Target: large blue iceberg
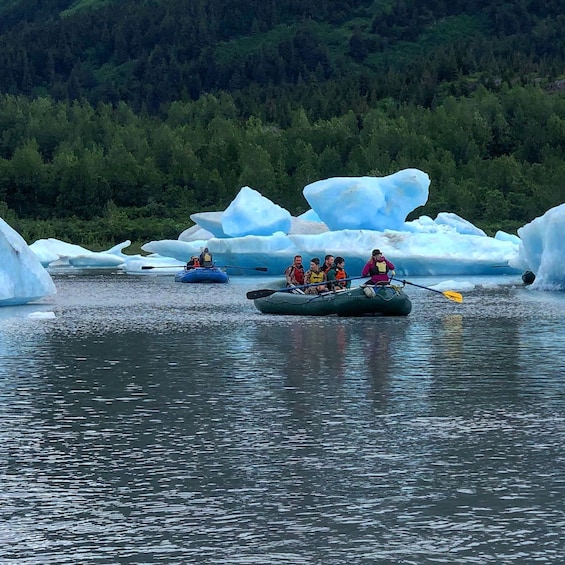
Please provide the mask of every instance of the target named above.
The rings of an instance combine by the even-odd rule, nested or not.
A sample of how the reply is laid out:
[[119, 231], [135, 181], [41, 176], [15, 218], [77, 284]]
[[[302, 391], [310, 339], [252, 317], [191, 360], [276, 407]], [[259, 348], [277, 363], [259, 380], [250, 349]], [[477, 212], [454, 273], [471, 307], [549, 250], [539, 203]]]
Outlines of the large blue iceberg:
[[[416, 169], [407, 169], [382, 178], [364, 177], [357, 178], [341, 177], [317, 181], [305, 187], [304, 195], [311, 208], [302, 215], [295, 217], [250, 187], [243, 187], [225, 211], [203, 212], [191, 215], [194, 225], [182, 232], [176, 240], [160, 240], [147, 243], [141, 247], [147, 255], [129, 255], [123, 252], [131, 243], [126, 241], [104, 252], [93, 252], [79, 246], [54, 239], [38, 240], [28, 247], [20, 236], [2, 220], [0, 224], [0, 305], [25, 303], [54, 293], [55, 289], [48, 272], [59, 269], [116, 268], [131, 274], [170, 274], [182, 268], [189, 258], [208, 246], [218, 265], [242, 267], [229, 272], [233, 275], [262, 274], [252, 268], [259, 266], [268, 268], [267, 275], [279, 277], [297, 253], [303, 255], [306, 261], [315, 256], [322, 258], [328, 253], [345, 257], [350, 275], [358, 275], [372, 250], [379, 247], [395, 265], [398, 276], [457, 276], [519, 274], [529, 270], [536, 274], [533, 289], [565, 289], [565, 264], [560, 243], [565, 232], [565, 204], [555, 207], [518, 230], [518, 235], [499, 232], [492, 238], [468, 221], [451, 212], [442, 212], [434, 219], [425, 215], [408, 222], [407, 216], [427, 201], [430, 182], [428, 175]], [[143, 269], [152, 266], [160, 269]]]
[[206, 246], [213, 252], [217, 263], [245, 267], [266, 266], [270, 274], [280, 275], [296, 254], [302, 254], [307, 261], [313, 256], [322, 257], [329, 253], [346, 257], [348, 272], [359, 273], [374, 248], [381, 248], [395, 264], [399, 275], [469, 275], [518, 273], [520, 269], [510, 263], [518, 254], [520, 238], [501, 232], [493, 238], [454, 213], [440, 213], [435, 220], [426, 216], [407, 222], [406, 218], [414, 209], [426, 203], [429, 193], [430, 180], [427, 174], [417, 169], [407, 169], [382, 178], [368, 177], [339, 177], [314, 182], [304, 187], [304, 196], [312, 208], [300, 217], [294, 217], [249, 187], [244, 187], [226, 211], [193, 214], [191, 218], [197, 225], [182, 233], [178, 240], [163, 240], [150, 242], [141, 247], [146, 252], [185, 261]]

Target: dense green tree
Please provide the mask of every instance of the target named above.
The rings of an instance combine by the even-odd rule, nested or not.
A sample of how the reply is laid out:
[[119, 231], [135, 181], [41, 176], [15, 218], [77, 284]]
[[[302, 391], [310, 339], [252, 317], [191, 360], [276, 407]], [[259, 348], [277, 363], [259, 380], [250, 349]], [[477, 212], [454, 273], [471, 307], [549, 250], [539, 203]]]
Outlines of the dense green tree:
[[31, 235], [55, 229], [74, 237], [109, 239], [123, 237], [125, 228], [137, 237], [174, 232], [193, 211], [224, 209], [245, 183], [297, 214], [307, 209], [302, 187], [322, 177], [349, 175], [386, 175], [406, 167], [419, 167], [431, 177], [430, 200], [417, 213], [453, 211], [474, 222], [490, 226], [524, 222], [565, 200], [562, 181], [565, 152], [565, 95], [562, 89], [565, 25], [560, 2], [490, 2], [486, 0], [392, 0], [386, 3], [369, 0], [251, 0], [167, 0], [75, 3], [70, 0], [14, 1], [0, 5], [0, 203], [26, 227], [41, 221]]
[[26, 209], [31, 210], [37, 209], [40, 203], [40, 195], [45, 186], [47, 171], [35, 139], [26, 141], [14, 151], [7, 174], [7, 182], [6, 199], [8, 203], [18, 214], [25, 213]]

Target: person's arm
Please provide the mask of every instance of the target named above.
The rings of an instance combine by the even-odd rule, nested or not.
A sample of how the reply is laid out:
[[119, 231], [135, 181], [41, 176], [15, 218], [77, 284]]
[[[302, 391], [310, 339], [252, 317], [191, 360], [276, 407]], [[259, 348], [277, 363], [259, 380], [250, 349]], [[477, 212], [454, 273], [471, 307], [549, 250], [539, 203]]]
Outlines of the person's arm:
[[292, 284], [291, 275], [292, 271], [292, 267], [290, 266], [285, 269], [284, 274], [286, 279], [287, 285], [291, 285]]
[[371, 261], [368, 261], [363, 268], [361, 275], [362, 276], [364, 277], [369, 275], [369, 273], [371, 266]]

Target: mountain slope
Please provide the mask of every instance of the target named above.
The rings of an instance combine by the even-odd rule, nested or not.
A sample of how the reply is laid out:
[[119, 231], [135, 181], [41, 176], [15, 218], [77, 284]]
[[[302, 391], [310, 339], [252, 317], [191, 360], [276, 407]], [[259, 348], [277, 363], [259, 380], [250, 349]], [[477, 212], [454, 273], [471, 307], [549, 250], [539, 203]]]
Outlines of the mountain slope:
[[134, 108], [153, 112], [173, 100], [196, 99], [206, 92], [238, 92], [247, 112], [255, 111], [250, 101], [244, 100], [254, 87], [275, 101], [311, 99], [317, 88], [327, 97], [338, 88], [345, 97], [340, 105], [329, 105], [327, 116], [355, 103], [345, 92], [363, 89], [376, 98], [391, 96], [401, 101], [430, 105], [441, 95], [437, 88], [442, 84], [455, 84], [464, 92], [475, 83], [511, 78], [553, 81], [563, 70], [565, 25], [559, 2], [550, 0], [540, 7], [538, 2], [523, 0], [511, 5], [497, 1], [392, 0], [377, 3], [370, 0], [280, 0], [180, 0], [158, 1], [51, 0], [44, 2], [23, 0], [3, 3], [0, 7], [4, 22], [0, 36], [0, 87], [4, 92], [29, 95], [47, 93], [58, 99], [86, 98], [93, 103], [125, 101]]
[[26, 238], [57, 237], [88, 244], [93, 236], [109, 245], [125, 239], [145, 240], [175, 237], [193, 211], [225, 209], [241, 186], [251, 186], [294, 213], [306, 210], [302, 190], [310, 181], [333, 176], [384, 175], [414, 166], [427, 172], [433, 180], [428, 204], [414, 213], [431, 215], [450, 210], [486, 229], [513, 229], [565, 199], [565, 104], [562, 90], [565, 53], [565, 17], [560, 13], [562, 1], [506, 0], [181, 0], [112, 1], [0, 0], [0, 213], [21, 220]]

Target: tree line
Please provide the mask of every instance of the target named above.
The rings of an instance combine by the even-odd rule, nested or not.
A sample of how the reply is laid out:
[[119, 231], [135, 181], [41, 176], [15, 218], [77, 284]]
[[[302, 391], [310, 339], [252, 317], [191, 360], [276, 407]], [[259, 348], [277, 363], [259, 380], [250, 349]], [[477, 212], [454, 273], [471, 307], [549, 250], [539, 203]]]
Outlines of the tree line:
[[[175, 237], [188, 225], [191, 212], [225, 209], [243, 186], [249, 186], [297, 215], [309, 208], [301, 192], [307, 183], [335, 176], [384, 176], [405, 168], [417, 167], [431, 175], [430, 201], [413, 215], [435, 215], [441, 211], [451, 211], [483, 227], [519, 227], [565, 199], [565, 96], [561, 93], [549, 94], [539, 87], [502, 84], [496, 94], [482, 87], [466, 98], [449, 97], [434, 108], [400, 104], [387, 98], [360, 116], [351, 111], [331, 119], [310, 120], [304, 108], [290, 109], [291, 124], [283, 129], [252, 115], [243, 121], [230, 94], [204, 96], [196, 101], [171, 103], [160, 117], [137, 114], [124, 103], [91, 105], [86, 101], [65, 102], [4, 95], [0, 97], [0, 200], [21, 221], [46, 222], [103, 221], [105, 241]], [[127, 225], [134, 235], [123, 238], [123, 225]]]
[[126, 239], [145, 240], [178, 236], [192, 212], [225, 209], [242, 186], [249, 185], [296, 215], [308, 208], [301, 191], [307, 183], [332, 176], [386, 175], [413, 166], [428, 172], [432, 181], [428, 203], [412, 215], [452, 211], [490, 231], [500, 228], [511, 231], [564, 200], [563, 175], [565, 127], [564, 93], [565, 21], [560, 1], [506, 0], [245, 0], [89, 0], [13, 0], [0, 7], [0, 211], [11, 218], [28, 241], [43, 237], [58, 237], [101, 246]]

